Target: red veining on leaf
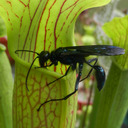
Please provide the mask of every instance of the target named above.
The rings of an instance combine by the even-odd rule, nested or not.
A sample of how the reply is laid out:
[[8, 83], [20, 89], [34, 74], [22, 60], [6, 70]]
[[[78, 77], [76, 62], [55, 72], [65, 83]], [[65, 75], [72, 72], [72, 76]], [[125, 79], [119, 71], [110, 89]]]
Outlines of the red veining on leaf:
[[[41, 0], [40, 0], [38, 4], [32, 17], [30, 15], [30, 9], [29, 11], [30, 7], [29, 6], [30, 0], [29, 0], [27, 6], [26, 4], [25, 8], [28, 8], [29, 12], [30, 23], [29, 24], [28, 31], [26, 35], [26, 36], [22, 50], [23, 48], [24, 50], [28, 39], [29, 33], [30, 35], [30, 30], [32, 26], [33, 20], [35, 17], [36, 13], [38, 9], [41, 4]], [[21, 58], [23, 54], [23, 53], [22, 51]], [[20, 2], [21, 2], [21, 1], [20, 0]], [[22, 21], [22, 20], [21, 19], [21, 21]], [[34, 30], [33, 29], [33, 31], [34, 31]], [[32, 36], [32, 38], [33, 38], [33, 37]], [[30, 44], [31, 46], [31, 43]]]
[[79, 8], [79, 9], [75, 14], [73, 18], [70, 23], [72, 23], [76, 17], [79, 13], [80, 11], [81, 13], [82, 8], [83, 7]]
[[26, 5], [25, 4], [23, 1], [19, 0], [19, 2], [25, 6], [26, 7], [28, 6]]
[[67, 0], [64, 0], [64, 1], [61, 6], [60, 9], [60, 10], [57, 17], [54, 28], [54, 43], [55, 43], [54, 47], [56, 50], [56, 43], [57, 39], [56, 30], [58, 21], [61, 14], [62, 9], [64, 5]]
[[56, 72], [56, 66], [54, 66], [54, 72]]
[[62, 63], [60, 69], [61, 71], [62, 76], [63, 74], [62, 67]]
[[50, 44], [48, 48], [48, 51], [50, 51], [51, 43], [53, 42], [50, 42]]
[[11, 2], [7, 0], [6, 2], [10, 4], [11, 8], [12, 6]]
[[67, 66], [65, 64], [65, 71], [67, 71]]
[[50, 12], [56, 1], [57, 0], [55, 0], [50, 7], [48, 12], [48, 16], [46, 21], [45, 28], [44, 41], [44, 52], [45, 50], [46, 41], [47, 31], [47, 27], [50, 16]]
[[[56, 30], [58, 21], [61, 14], [61, 11], [66, 1], [67, 0], [65, 0], [62, 4], [60, 8], [60, 10], [57, 16], [57, 17], [54, 28], [54, 49], [56, 49], [56, 44], [57, 46], [56, 42], [57, 44], [57, 39]], [[54, 65], [54, 72], [56, 72], [56, 67]]]
[[6, 12], [9, 23], [11, 27], [11, 30], [13, 30], [11, 20], [10, 22], [10, 18], [9, 13], [7, 9], [1, 5], [0, 6], [0, 7], [4, 9]]
[[11, 6], [11, 10], [16, 17], [19, 18], [19, 16], [15, 13], [14, 12], [12, 7], [12, 3], [11, 2], [7, 0], [6, 2]]
[[66, 32], [68, 32], [68, 30], [70, 26], [71, 23], [72, 25], [72, 23], [76, 17], [78, 13], [78, 11], [79, 13], [81, 9], [82, 11], [82, 7], [80, 8], [79, 9], [75, 14], [71, 21], [70, 22], [70, 23], [67, 28]]
[[[38, 27], [37, 29], [35, 42], [34, 51], [36, 50], [37, 39], [39, 31], [40, 25], [42, 18], [43, 15], [49, 1], [50, 0], [47, 0], [47, 1], [43, 9], [39, 20]], [[35, 55], [36, 54], [33, 54], [33, 59]]]
[[[79, 1], [76, 1], [75, 3], [71, 5], [68, 9], [65, 9], [65, 10], [61, 12], [61, 14], [72, 7], [71, 11], [70, 11], [66, 17], [66, 20], [64, 21], [59, 33], [57, 37], [58, 38], [61, 32], [62, 31], [65, 24], [65, 23], [68, 19], [75, 7], [77, 2]], [[70, 24], [69, 25], [70, 27]]]
[[[32, 75], [30, 74], [28, 78], [28, 85], [29, 91], [27, 91], [25, 84], [26, 75], [22, 74], [21, 70], [22, 71], [24, 71], [20, 65], [16, 70], [16, 74], [17, 78], [15, 82], [15, 89], [16, 87], [14, 94], [14, 104], [13, 108], [14, 120], [16, 120], [16, 124], [14, 124], [14, 127], [28, 127], [28, 125], [33, 128], [46, 127], [51, 127], [55, 128], [59, 126], [55, 125], [55, 121], [60, 122], [61, 116], [61, 112], [62, 110], [58, 108], [62, 102], [61, 101], [55, 102], [50, 102], [42, 106], [39, 112], [37, 112], [37, 109], [41, 103], [50, 99], [54, 99], [62, 97], [64, 97], [61, 92], [62, 91], [64, 91], [61, 88], [61, 83], [58, 83], [56, 86], [56, 83], [51, 85], [52, 86], [47, 86], [47, 83], [51, 82], [51, 79], [47, 80], [47, 77], [42, 74], [38, 78], [36, 72], [34, 75], [31, 70]], [[68, 123], [69, 117], [73, 120], [73, 110], [69, 108], [67, 109], [71, 111], [71, 114], [68, 115], [67, 121]], [[73, 105], [72, 104], [76, 103], [74, 102], [75, 100], [74, 99], [72, 103], [70, 103], [69, 107]], [[46, 81], [45, 85], [41, 85], [44, 80]], [[65, 122], [65, 126], [69, 126], [70, 125]], [[35, 124], [35, 117], [37, 121], [38, 119], [38, 123], [36, 122]], [[52, 116], [52, 118], [48, 119]], [[52, 95], [50, 94], [53, 93]], [[73, 97], [76, 99], [74, 96]]]
[[[56, 30], [58, 19], [59, 21], [60, 14], [67, 10], [76, 4], [78, 1], [77, 1], [72, 5], [70, 6], [62, 12], [62, 9], [66, 1], [66, 0], [62, 3], [62, 6], [60, 7], [60, 11], [58, 15], [55, 23], [54, 32], [55, 46], [54, 46], [56, 50], [56, 43], [57, 39]], [[45, 29], [44, 44], [44, 51], [45, 49], [45, 45], [47, 33], [47, 27], [50, 15], [50, 11], [54, 4], [55, 4], [56, 0], [52, 3], [52, 4], [50, 8], [49, 7], [49, 12], [46, 22]], [[40, 17], [39, 23], [36, 35], [35, 43], [34, 50], [36, 49], [36, 45], [37, 37], [40, 26], [41, 20], [47, 5], [49, 1], [50, 0], [47, 0], [47, 1]], [[30, 17], [30, 21], [29, 30], [30, 30], [32, 22], [34, 18], [38, 8], [39, 8], [39, 6], [41, 2], [41, 0], [38, 5], [32, 18]], [[29, 1], [27, 5], [26, 5], [20, 0], [18, 1], [21, 2], [25, 7], [26, 8], [27, 7], [29, 11], [29, 17], [30, 15], [29, 2], [31, 1]], [[29, 32], [28, 30], [28, 33], [27, 33], [23, 48], [24, 49], [28, 38]], [[63, 27], [65, 24], [65, 22], [64, 22], [61, 28], [61, 32], [63, 28]], [[23, 18], [22, 16], [20, 21], [22, 22], [22, 18]], [[54, 70], [56, 70], [55, 67]], [[21, 22], [20, 25], [21, 27]], [[34, 58], [34, 55], [33, 56]]]
[[[32, 32], [32, 37], [34, 36], [35, 30], [33, 30], [33, 32]], [[28, 57], [28, 61], [30, 60], [30, 52]], [[33, 38], [31, 38], [30, 42], [32, 42]], [[29, 50], [31, 50], [31, 44], [29, 48]], [[34, 28], [36, 28], [35, 26]], [[36, 26], [36, 25], [35, 25]]]
[[62, 13], [66, 11], [72, 7], [75, 8], [73, 7], [77, 5], [76, 4], [80, 1], [78, 0], [75, 2], [67, 8], [60, 13]]
[[[56, 83], [51, 86], [42, 85], [42, 81], [46, 81], [46, 85], [51, 80], [47, 80], [46, 76], [41, 75], [38, 79], [34, 73], [33, 76], [29, 76], [29, 79], [28, 86], [31, 91], [28, 92], [22, 82], [25, 81], [26, 76], [20, 74], [16, 75], [20, 78], [19, 79], [22, 78], [22, 80], [16, 80], [18, 81], [16, 86], [17, 94], [15, 91], [15, 96], [16, 102], [15, 107], [14, 109], [20, 108], [20, 111], [23, 111], [19, 115], [18, 110], [13, 110], [17, 115], [15, 116], [21, 116], [21, 119], [17, 119], [16, 123], [16, 127], [20, 126], [19, 125], [18, 123], [22, 123], [22, 127], [26, 127], [28, 126], [30, 122], [26, 122], [25, 120], [30, 120], [29, 118], [31, 117], [31, 127], [35, 126], [34, 118], [35, 116], [38, 121], [37, 128], [42, 127], [48, 127], [49, 125], [54, 128], [55, 126], [54, 121], [55, 123], [56, 117], [59, 121], [61, 116], [56, 111], [57, 107], [62, 103], [60, 102], [51, 102], [41, 107], [41, 108], [40, 112], [36, 112], [36, 110], [39, 106], [43, 102], [52, 98], [59, 98], [57, 97], [61, 95], [61, 84], [58, 84], [56, 89]], [[54, 33], [51, 32], [51, 31], [48, 25], [51, 19], [51, 10], [55, 4], [57, 0], [54, 0], [50, 7], [48, 9], [48, 15], [46, 19], [46, 24], [45, 24], [43, 29], [45, 30], [44, 41], [44, 51], [48, 48], [48, 52], [49, 51], [53, 49], [50, 49], [53, 44], [55, 49], [57, 48], [58, 39], [60, 34], [68, 23], [66, 22], [69, 22], [69, 27], [75, 18], [76, 18], [77, 14], [75, 14], [75, 15], [71, 21], [69, 21], [69, 16], [72, 15], [73, 10], [74, 10], [78, 0], [74, 2], [74, 3], [64, 10], [63, 9], [65, 4], [67, 0], [64, 0], [61, 6], [60, 6], [58, 14], [54, 25]], [[24, 6], [24, 8], [23, 12], [24, 14], [27, 7], [29, 15], [30, 20], [29, 27], [25, 40], [23, 48], [24, 50], [28, 41], [30, 42], [29, 49], [30, 51], [32, 48], [31, 44], [34, 36], [33, 36], [35, 31], [36, 33], [34, 51], [35, 51], [41, 22], [43, 16], [49, 2], [49, 0], [46, 3], [39, 18], [40, 18], [38, 22], [37, 21], [38, 26], [37, 30], [36, 30], [32, 28], [33, 23], [34, 18], [41, 4], [42, 0], [40, 0], [39, 4], [38, 4], [34, 13], [31, 17], [30, 10], [30, 1], [27, 2], [29, 3], [25, 5], [21, 0], [18, 1]], [[61, 14], [68, 10], [69, 9], [71, 9], [67, 15], [65, 21], [62, 21], [62, 24], [59, 26], [60, 32], [57, 32], [58, 28], [58, 23], [61, 19]], [[20, 20], [20, 31], [22, 26], [23, 28], [23, 15], [22, 15], [19, 20]], [[70, 117], [73, 121], [73, 116], [74, 112], [75, 111], [71, 110]], [[50, 45], [46, 49], [46, 41], [49, 41]], [[73, 103], [75, 106], [75, 102], [73, 102], [69, 100], [69, 105], [70, 107]], [[53, 117], [51, 120], [47, 120], [46, 116], [47, 117], [51, 117], [49, 116], [53, 115]], [[54, 42], [51, 42], [50, 37], [51, 39], [52, 35], [54, 35]], [[67, 123], [65, 123], [65, 126], [69, 126], [68, 123], [69, 118], [67, 116]], [[20, 40], [21, 36], [19, 33], [18, 41], [20, 44]], [[62, 64], [60, 68], [61, 74], [63, 74], [62, 66]], [[22, 97], [21, 100], [16, 101], [18, 97]], [[31, 31], [31, 37], [33, 37], [29, 40], [30, 33], [30, 29]], [[61, 42], [63, 46], [63, 41], [62, 39], [59, 43]], [[55, 95], [53, 96], [51, 95], [54, 91]], [[28, 62], [30, 59], [30, 55], [29, 53]], [[65, 65], [65, 70], [66, 72], [67, 68]], [[55, 66], [54, 71], [56, 71], [56, 67]], [[51, 33], [48, 34], [48, 30]], [[53, 106], [55, 107], [53, 110]], [[44, 116], [43, 118], [40, 116]], [[72, 126], [72, 124], [69, 125]], [[33, 57], [34, 59], [34, 54]], [[25, 93], [24, 91], [25, 88]]]

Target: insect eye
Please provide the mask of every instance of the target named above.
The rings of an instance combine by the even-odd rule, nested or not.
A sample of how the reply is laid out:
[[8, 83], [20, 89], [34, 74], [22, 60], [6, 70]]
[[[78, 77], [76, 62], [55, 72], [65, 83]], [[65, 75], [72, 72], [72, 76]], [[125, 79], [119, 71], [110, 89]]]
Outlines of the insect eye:
[[50, 55], [48, 51], [43, 51], [40, 53], [39, 62], [41, 67], [44, 67], [45, 63], [47, 62], [50, 57]]

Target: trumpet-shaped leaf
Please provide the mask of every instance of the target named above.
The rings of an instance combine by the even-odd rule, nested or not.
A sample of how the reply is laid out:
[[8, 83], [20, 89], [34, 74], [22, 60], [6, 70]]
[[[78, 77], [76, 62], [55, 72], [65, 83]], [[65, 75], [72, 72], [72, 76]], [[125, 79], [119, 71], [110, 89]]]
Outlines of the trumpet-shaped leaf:
[[108, 36], [112, 39], [113, 43], [113, 45], [121, 47], [125, 49], [125, 54], [120, 56], [114, 57], [113, 58], [112, 64], [110, 68], [110, 70], [108, 74], [104, 89], [102, 90], [100, 94], [96, 92], [96, 96], [94, 104], [94, 108], [93, 113], [95, 112], [95, 114], [91, 120], [92, 122], [93, 120], [93, 124], [90, 125], [90, 128], [120, 128], [126, 114], [128, 106], [128, 56], [127, 58], [128, 50], [128, 26], [127, 27], [128, 21], [128, 16], [121, 18], [115, 18], [110, 22], [106, 23], [103, 27], [104, 30]]
[[[71, 72], [67, 78], [63, 79], [52, 84], [53, 85], [46, 86], [48, 83], [59, 77], [66, 72], [67, 68], [68, 67], [60, 64], [56, 67], [52, 66], [50, 70], [42, 68], [43, 69], [31, 69], [28, 79], [28, 86], [29, 90], [28, 92], [25, 86], [25, 81], [28, 70], [31, 63], [36, 56], [35, 54], [23, 52], [19, 52], [18, 54], [15, 54], [15, 50], [30, 50], [35, 51], [39, 53], [46, 50], [50, 52], [61, 46], [69, 46], [74, 45], [74, 41], [73, 37], [74, 31], [74, 25], [77, 18], [80, 13], [85, 10], [89, 8], [101, 6], [107, 4], [111, 0], [5, 0], [0, 0], [0, 13], [6, 24], [7, 30], [8, 41], [8, 45], [10, 53], [16, 62], [15, 85], [14, 89], [13, 106], [13, 122], [14, 128], [21, 127], [34, 127], [49, 128], [53, 127], [58, 128], [73, 128], [74, 126], [76, 110], [77, 99], [76, 95], [72, 96], [72, 97], [65, 101], [57, 102], [50, 102], [42, 107], [39, 112], [36, 111], [40, 104], [50, 99], [56, 98], [60, 98], [65, 96], [74, 90], [75, 80], [75, 73]], [[39, 67], [38, 61], [33, 64]]]

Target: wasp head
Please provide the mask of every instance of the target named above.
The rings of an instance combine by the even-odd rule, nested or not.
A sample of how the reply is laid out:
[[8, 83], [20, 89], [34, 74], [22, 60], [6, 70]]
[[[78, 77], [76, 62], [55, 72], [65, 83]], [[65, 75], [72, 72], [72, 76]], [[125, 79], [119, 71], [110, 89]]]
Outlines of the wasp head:
[[39, 56], [39, 62], [41, 67], [45, 67], [44, 64], [47, 63], [48, 59], [50, 59], [50, 53], [47, 51], [42, 51]]

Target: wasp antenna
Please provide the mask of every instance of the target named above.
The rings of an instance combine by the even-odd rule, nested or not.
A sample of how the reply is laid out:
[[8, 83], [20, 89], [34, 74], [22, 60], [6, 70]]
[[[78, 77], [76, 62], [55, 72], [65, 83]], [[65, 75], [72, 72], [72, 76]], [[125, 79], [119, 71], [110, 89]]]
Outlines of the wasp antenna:
[[40, 54], [34, 51], [26, 50], [16, 50], [15, 53], [17, 54], [19, 52], [23, 52], [21, 51], [25, 52], [29, 52], [36, 53], [38, 55]]
[[27, 74], [25, 83], [26, 85], [27, 90], [29, 91], [27, 84], [28, 77], [31, 69], [36, 59], [40, 57], [36, 57], [31, 64]]

